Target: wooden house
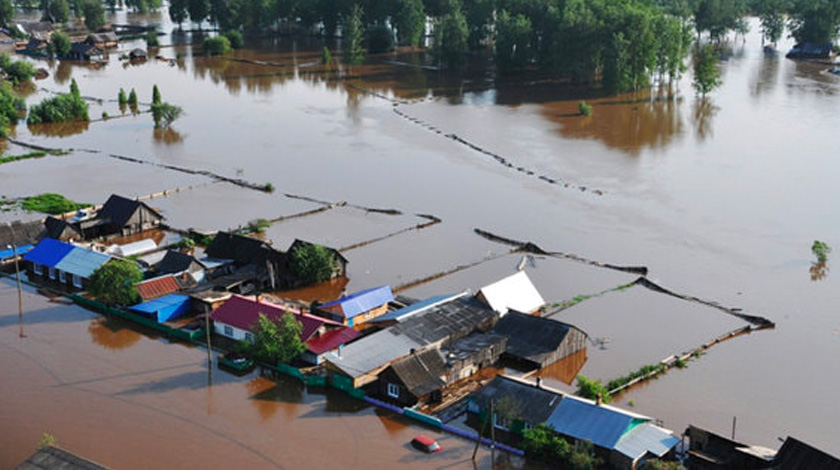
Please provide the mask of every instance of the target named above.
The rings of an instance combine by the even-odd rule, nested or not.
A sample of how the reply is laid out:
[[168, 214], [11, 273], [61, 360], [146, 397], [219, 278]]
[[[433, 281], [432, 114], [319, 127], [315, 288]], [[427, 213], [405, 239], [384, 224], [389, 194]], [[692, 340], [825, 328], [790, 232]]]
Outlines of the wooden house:
[[57, 283], [74, 290], [85, 289], [89, 287], [88, 280], [95, 270], [111, 260], [111, 256], [52, 239], [46, 238], [23, 257], [27, 264], [29, 279], [38, 279], [43, 281]]
[[83, 41], [87, 44], [104, 49], [117, 48], [119, 43], [119, 39], [115, 32], [103, 32], [91, 34]]
[[96, 45], [90, 44], [86, 42], [78, 42], [76, 43], [72, 43], [70, 51], [67, 57], [72, 60], [97, 62], [106, 60], [107, 52], [102, 48]]
[[443, 346], [441, 350], [446, 364], [446, 383], [451, 384], [467, 378], [496, 363], [506, 349], [507, 337], [490, 333], [474, 333], [466, 337]]
[[491, 332], [507, 338], [505, 356], [523, 365], [526, 369], [542, 368], [586, 349], [587, 337], [586, 333], [571, 325], [547, 318], [510, 311], [499, 320]]
[[70, 223], [65, 220], [56, 218], [49, 215], [44, 222], [44, 226], [47, 232], [47, 236], [56, 240], [67, 241], [79, 240], [81, 237], [79, 230]]
[[77, 226], [86, 239], [113, 236], [127, 236], [136, 234], [159, 227], [163, 221], [163, 216], [143, 202], [116, 195], [112, 195], [92, 219], [80, 221]]
[[383, 399], [404, 407], [410, 407], [419, 404], [434, 403], [440, 401], [442, 395], [441, 390], [445, 386], [446, 366], [444, 359], [440, 351], [436, 349], [430, 349], [414, 353], [393, 363], [379, 374], [377, 385], [378, 395]]
[[290, 276], [288, 272], [288, 263], [286, 254], [272, 247], [264, 241], [238, 234], [227, 232], [218, 232], [205, 251], [206, 256], [216, 260], [229, 260], [233, 265], [235, 269], [231, 276], [249, 269], [253, 271], [253, 278], [259, 285], [254, 286], [258, 289], [277, 290], [283, 288], [290, 287]]
[[380, 286], [369, 289], [363, 290], [341, 298], [335, 301], [318, 305], [314, 308], [312, 313], [349, 326], [359, 326], [388, 312], [388, 303], [395, 299], [389, 286]]

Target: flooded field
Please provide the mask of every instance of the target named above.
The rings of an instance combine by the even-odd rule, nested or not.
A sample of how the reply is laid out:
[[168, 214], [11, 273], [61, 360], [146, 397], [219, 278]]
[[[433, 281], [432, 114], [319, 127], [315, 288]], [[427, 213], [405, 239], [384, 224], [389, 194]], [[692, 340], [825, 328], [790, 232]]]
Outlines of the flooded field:
[[[30, 105], [77, 80], [83, 95], [104, 100], [91, 103], [91, 117], [123, 115], [115, 101], [119, 88], [135, 88], [144, 103], [157, 83], [165, 100], [184, 107], [185, 114], [166, 135], [156, 133], [148, 113], [92, 122], [83, 130], [15, 129], [17, 141], [74, 151], [67, 155], [0, 165], [0, 194], [14, 198], [51, 190], [80, 201], [101, 203], [113, 192], [132, 196], [191, 186], [189, 190], [152, 201], [176, 228], [227, 229], [258, 218], [273, 219], [317, 209], [323, 204], [286, 197], [289, 193], [317, 200], [402, 211], [399, 217], [340, 208], [272, 224], [265, 236], [280, 245], [297, 237], [344, 247], [423, 223], [415, 214], [432, 214], [443, 222], [347, 251], [350, 291], [388, 283], [414, 298], [478, 288], [516, 269], [522, 256], [475, 234], [475, 228], [608, 264], [649, 267], [648, 277], [664, 287], [770, 318], [778, 327], [721, 343], [695, 362], [620, 397], [679, 433], [690, 422], [725, 434], [737, 415], [739, 440], [772, 447], [787, 434], [840, 454], [834, 434], [840, 415], [830, 391], [840, 388], [840, 376], [832, 360], [840, 354], [840, 320], [835, 312], [840, 296], [837, 273], [812, 282], [810, 245], [815, 238], [840, 247], [840, 219], [830, 201], [837, 199], [835, 143], [840, 117], [840, 78], [822, 72], [825, 67], [762, 54], [756, 23], [744, 41], [736, 40], [723, 69], [724, 84], [705, 105], [695, 100], [688, 75], [674, 89], [676, 101], [656, 96], [585, 97], [595, 108], [590, 118], [574, 116], [580, 94], [555, 84], [522, 80], [496, 83], [481, 69], [465, 77], [390, 64], [391, 56], [371, 57], [372, 64], [350, 70], [328, 70], [314, 63], [323, 44], [315, 41], [259, 40], [230, 58], [206, 58], [195, 54], [188, 35], [165, 37], [160, 56], [183, 59], [128, 65], [113, 58], [103, 68], [40, 62], [51, 74], [26, 101]], [[255, 378], [207, 374], [203, 351], [176, 345], [101, 320], [79, 308], [53, 304], [29, 291], [25, 299], [28, 337], [19, 340], [13, 283], [0, 282], [0, 339], [2, 370], [0, 419], [0, 468], [23, 460], [46, 429], [71, 449], [120, 468], [151, 464], [199, 467], [202, 463], [324, 468], [339, 460], [356, 467], [402, 464], [470, 469], [469, 443], [440, 435], [452, 452], [433, 462], [404, 446], [418, 429], [337, 396], [315, 394]], [[576, 324], [594, 337], [610, 337], [606, 349], [590, 347], [582, 373], [607, 380], [696, 345], [745, 324], [719, 310], [666, 297], [638, 286], [584, 301], [554, 317]], [[566, 260], [536, 257], [524, 267], [549, 303], [624, 285], [638, 276]], [[114, 159], [109, 153], [276, 186], [270, 194], [164, 168]], [[336, 443], [327, 449], [313, 441], [313, 436]], [[233, 59], [266, 61], [259, 66]]]

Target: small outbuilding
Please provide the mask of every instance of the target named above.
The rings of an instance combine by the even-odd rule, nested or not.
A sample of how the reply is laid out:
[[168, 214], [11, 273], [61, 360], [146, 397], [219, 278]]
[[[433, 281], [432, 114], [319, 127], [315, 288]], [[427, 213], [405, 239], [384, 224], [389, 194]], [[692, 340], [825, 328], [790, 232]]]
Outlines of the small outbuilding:
[[357, 326], [383, 315], [388, 312], [388, 304], [395, 299], [389, 286], [381, 286], [356, 292], [350, 295], [329, 303], [318, 305], [314, 308], [313, 313], [349, 326]]
[[505, 356], [523, 364], [528, 368], [541, 368], [586, 349], [587, 334], [571, 325], [551, 319], [529, 315], [514, 311], [511, 311], [499, 320], [491, 332], [507, 338]]
[[129, 52], [129, 60], [136, 61], [147, 60], [148, 56], [147, 51], [140, 48], [136, 48]]
[[502, 316], [511, 310], [527, 313], [532, 313], [543, 307], [545, 301], [524, 271], [519, 271], [514, 274], [484, 287], [480, 289], [476, 297]]
[[149, 316], [159, 323], [165, 322], [177, 318], [191, 310], [191, 301], [189, 296], [176, 294], [171, 294], [130, 307], [131, 311]]
[[446, 366], [444, 359], [439, 350], [433, 348], [412, 354], [395, 362], [379, 374], [378, 388], [379, 396], [400, 406], [409, 407], [419, 404], [434, 403], [440, 401], [442, 395], [441, 390], [445, 386]]

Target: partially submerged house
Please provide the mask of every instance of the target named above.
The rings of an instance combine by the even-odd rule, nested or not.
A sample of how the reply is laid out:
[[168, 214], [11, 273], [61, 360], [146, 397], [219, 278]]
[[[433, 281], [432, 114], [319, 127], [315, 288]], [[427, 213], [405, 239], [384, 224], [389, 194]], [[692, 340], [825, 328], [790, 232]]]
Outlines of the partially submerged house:
[[796, 44], [786, 55], [787, 58], [803, 59], [830, 59], [833, 53], [833, 45], [830, 43], [803, 43], [801, 44]]
[[496, 363], [506, 349], [507, 337], [491, 333], [483, 333], [477, 332], [459, 340], [450, 343], [440, 348], [446, 363], [446, 384], [451, 384], [467, 378]]
[[111, 32], [105, 32], [95, 33], [88, 35], [84, 42], [84, 43], [104, 49], [116, 48], [119, 44], [119, 39], [115, 32], [109, 31]]
[[143, 49], [139, 48], [134, 48], [129, 54], [129, 59], [133, 61], [142, 61], [147, 60], [148, 56], [147, 51]]
[[725, 469], [736, 468], [750, 470], [771, 468], [772, 462], [776, 452], [765, 447], [748, 445], [695, 426], [689, 425], [685, 432], [689, 442], [688, 457], [688, 469]]
[[34, 248], [24, 256], [24, 260], [28, 262], [28, 274], [30, 278], [55, 281], [69, 287], [77, 289], [84, 289], [88, 287], [88, 280], [95, 270], [111, 260], [110, 256], [56, 240], [47, 238], [43, 240]]
[[445, 384], [446, 365], [440, 350], [432, 348], [411, 354], [393, 363], [379, 374], [378, 389], [379, 396], [404, 407], [409, 407], [419, 404], [439, 402], [441, 398], [441, 390]]
[[106, 202], [93, 218], [78, 222], [78, 228], [86, 239], [113, 236], [127, 236], [136, 234], [159, 227], [163, 221], [163, 216], [143, 202], [112, 194]]
[[219, 232], [205, 251], [206, 256], [219, 260], [228, 260], [240, 274], [244, 268], [249, 267], [253, 270], [253, 280], [259, 284], [255, 288], [266, 288], [274, 290], [284, 287], [289, 283], [286, 254], [272, 247], [264, 241], [238, 234], [227, 232]]
[[773, 469], [782, 470], [809, 469], [834, 470], [840, 470], [840, 459], [792, 437], [788, 436], [785, 440], [782, 446], [776, 454], [773, 460]]
[[44, 222], [44, 226], [47, 232], [47, 237], [63, 241], [73, 241], [81, 239], [81, 234], [77, 228], [67, 221], [63, 219], [59, 219], [49, 215]]
[[313, 313], [349, 326], [357, 326], [383, 315], [388, 312], [388, 304], [395, 299], [389, 286], [380, 286], [353, 293], [332, 302], [318, 305], [313, 308]]
[[534, 313], [546, 303], [524, 271], [519, 271], [514, 274], [491, 284], [481, 288], [476, 297], [498, 313], [503, 316], [510, 310], [526, 313]]
[[131, 307], [131, 311], [145, 315], [160, 323], [175, 319], [191, 311], [191, 300], [189, 296], [177, 294], [171, 294], [156, 298]]
[[507, 338], [505, 356], [529, 368], [542, 368], [585, 349], [588, 336], [577, 328], [571, 325], [547, 318], [511, 311], [501, 318], [492, 331], [497, 334]]
[[99, 46], [85, 42], [76, 42], [71, 44], [71, 48], [68, 54], [68, 58], [72, 60], [97, 62], [104, 61], [107, 57], [107, 51]]

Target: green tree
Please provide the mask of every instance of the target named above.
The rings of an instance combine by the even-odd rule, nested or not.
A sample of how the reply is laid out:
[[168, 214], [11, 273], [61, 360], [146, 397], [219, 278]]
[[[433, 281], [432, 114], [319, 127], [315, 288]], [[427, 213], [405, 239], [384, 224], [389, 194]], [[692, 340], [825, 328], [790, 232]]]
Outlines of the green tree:
[[191, 21], [198, 24], [200, 30], [201, 28], [201, 22], [208, 17], [210, 9], [209, 0], [187, 0], [187, 9]]
[[344, 44], [344, 58], [345, 62], [352, 66], [362, 64], [365, 56], [365, 51], [363, 47], [363, 43], [365, 35], [365, 29], [362, 21], [363, 13], [362, 7], [358, 4], [354, 4], [349, 13], [345, 16], [342, 31], [342, 41]]
[[13, 19], [15, 12], [14, 3], [10, 0], [0, 0], [0, 25], [6, 25]]
[[134, 88], [132, 88], [129, 94], [128, 99], [128, 104], [131, 105], [136, 106], [138, 103], [138, 97], [136, 92]]
[[838, 37], [838, 29], [840, 25], [840, 0], [796, 0], [791, 8], [789, 24], [791, 35], [799, 43], [831, 43]]
[[120, 105], [124, 105], [128, 103], [128, 99], [124, 89], [120, 88], [118, 95], [118, 102]]
[[102, 3], [98, 0], [83, 0], [81, 8], [84, 18], [84, 23], [88, 30], [93, 31], [97, 31], [105, 25], [104, 8]]
[[230, 42], [226, 36], [216, 36], [205, 38], [202, 44], [202, 48], [205, 54], [214, 55], [219, 55], [229, 53], [231, 50]]
[[467, 26], [466, 20], [457, 2], [453, 2], [449, 10], [435, 26], [434, 32], [435, 42], [435, 47], [434, 51], [440, 62], [450, 67], [457, 67], [464, 63], [468, 47], [467, 41], [469, 36], [469, 30]]
[[[474, 50], [479, 49], [483, 46], [493, 31], [494, 15], [496, 12], [496, 0], [466, 0], [462, 8], [469, 32], [468, 37], [468, 44], [469, 48]], [[503, 7], [514, 7], [514, 5], [505, 5], [498, 11], [509, 11]], [[510, 16], [516, 16], [524, 12], [513, 11]], [[530, 21], [530, 17], [524, 16]], [[495, 23], [498, 24], [498, 18]]]
[[232, 49], [240, 49], [244, 47], [244, 39], [243, 35], [238, 31], [234, 30], [230, 30], [226, 32], [225, 31], [224, 35], [229, 41]]
[[145, 39], [147, 48], [159, 47], [159, 42], [158, 35], [157, 31], [150, 31], [145, 35]]
[[81, 96], [76, 80], [72, 78], [70, 88], [70, 93], [73, 97], [80, 98]]
[[96, 269], [90, 277], [90, 291], [99, 300], [108, 305], [132, 305], [139, 301], [139, 295], [136, 288], [136, 284], [143, 280], [143, 275], [137, 264], [131, 261], [119, 259], [113, 259]]
[[182, 108], [165, 102], [151, 104], [151, 109], [156, 128], [165, 128], [170, 127], [173, 122], [182, 114]]
[[578, 447], [573, 451], [572, 451], [564, 468], [567, 468], [571, 470], [595, 470], [599, 468], [602, 463], [600, 459], [595, 456], [594, 451], [594, 445], [589, 441], [579, 443]]
[[51, 48], [54, 54], [59, 57], [63, 57], [67, 56], [70, 52], [71, 48], [71, 43], [69, 38], [67, 34], [57, 31], [51, 36]]
[[685, 470], [685, 468], [677, 462], [671, 461], [664, 461], [657, 459], [650, 459], [645, 462], [640, 468], [640, 470]]
[[366, 38], [367, 50], [372, 53], [380, 53], [393, 50], [395, 45], [393, 31], [386, 24], [376, 24], [366, 28]]
[[245, 351], [257, 359], [270, 364], [289, 363], [305, 351], [306, 347], [301, 340], [302, 325], [290, 311], [286, 311], [278, 320], [269, 319], [265, 314], [260, 313], [257, 322], [252, 328], [253, 340], [244, 345]]
[[521, 69], [528, 65], [532, 57], [531, 48], [531, 38], [533, 31], [531, 21], [520, 13], [513, 17], [504, 9], [498, 16], [496, 23], [495, 46], [495, 58], [497, 65], [502, 72], [507, 71]]
[[8, 75], [10, 80], [16, 85], [30, 80], [36, 73], [35, 67], [31, 63], [24, 61], [12, 61], [3, 69]]
[[702, 32], [708, 32], [710, 37], [713, 41], [718, 42], [730, 31], [746, 32], [746, 26], [744, 18], [746, 12], [746, 3], [742, 0], [698, 0], [695, 10], [695, 24], [698, 34]]
[[182, 27], [182, 23], [187, 19], [187, 0], [170, 0], [169, 5], [169, 15], [172, 22], [178, 24], [179, 29], [183, 28]]
[[332, 276], [338, 263], [333, 252], [327, 248], [323, 246], [315, 244], [299, 244], [290, 252], [290, 260], [291, 270], [298, 279], [307, 284], [322, 282], [330, 279]]
[[698, 47], [695, 53], [694, 64], [694, 73], [693, 86], [698, 94], [703, 98], [710, 92], [722, 84], [721, 78], [721, 74], [717, 67], [718, 57], [718, 53], [712, 45], [703, 45]]
[[21, 113], [25, 113], [25, 102], [14, 90], [12, 85], [9, 81], [5, 81], [0, 84], [0, 137], [7, 137], [10, 131], [10, 127], [18, 122], [19, 117]]
[[65, 0], [41, 0], [41, 10], [44, 12], [42, 16], [43, 20], [55, 23], [64, 23], [69, 20], [70, 8], [69, 3]]
[[397, 39], [399, 44], [404, 45], [415, 46], [419, 45], [421, 37], [424, 32], [426, 19], [422, 0], [396, 0], [393, 2], [394, 10], [392, 13], [392, 21], [394, 26], [397, 31]]
[[822, 241], [815, 240], [812, 245], [811, 249], [813, 254], [817, 257], [819, 263], [826, 263], [828, 256], [832, 250], [830, 246], [826, 243]]
[[155, 84], [153, 85], [152, 96], [152, 104], [158, 104], [162, 103], [162, 99], [161, 94], [157, 85]]
[[523, 437], [522, 448], [530, 458], [557, 463], [567, 462], [571, 453], [571, 449], [568, 443], [562, 438], [557, 435], [551, 425], [544, 423], [540, 423], [529, 429], [523, 430]]
[[602, 384], [601, 380], [590, 379], [583, 375], [578, 375], [577, 379], [578, 385], [576, 395], [586, 398], [593, 399], [597, 399], [600, 394], [603, 403], [609, 403], [611, 400], [608, 389]]
[[753, 7], [755, 14], [759, 17], [762, 31], [762, 41], [766, 40], [771, 43], [775, 44], [781, 39], [785, 26], [785, 15], [787, 4], [787, 0], [754, 0]]

